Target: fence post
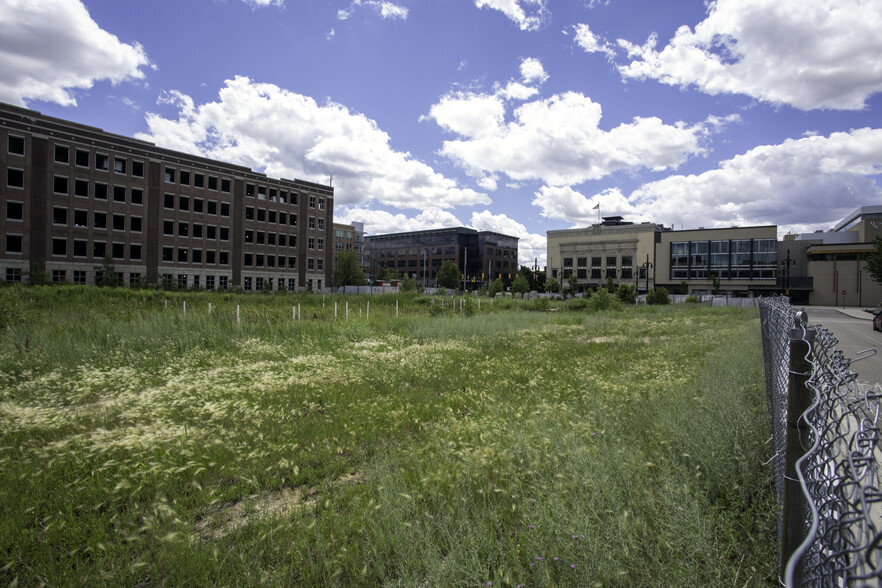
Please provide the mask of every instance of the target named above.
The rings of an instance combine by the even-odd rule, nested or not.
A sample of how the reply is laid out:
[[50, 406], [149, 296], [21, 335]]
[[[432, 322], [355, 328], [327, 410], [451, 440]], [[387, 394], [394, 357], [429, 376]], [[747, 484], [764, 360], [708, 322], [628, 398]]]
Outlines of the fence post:
[[[781, 578], [788, 577], [786, 572], [789, 561], [797, 549], [805, 539], [807, 508], [806, 500], [797, 473], [796, 463], [804, 454], [809, 444], [809, 426], [802, 416], [811, 405], [811, 394], [806, 384], [812, 372], [811, 344], [814, 339], [815, 330], [807, 328], [808, 316], [803, 310], [795, 315], [795, 326], [789, 330], [789, 360], [788, 397], [785, 434], [784, 475], [784, 484], [782, 504], [782, 536], [780, 570]], [[801, 562], [794, 562], [793, 575], [793, 586], [803, 586], [803, 567]]]

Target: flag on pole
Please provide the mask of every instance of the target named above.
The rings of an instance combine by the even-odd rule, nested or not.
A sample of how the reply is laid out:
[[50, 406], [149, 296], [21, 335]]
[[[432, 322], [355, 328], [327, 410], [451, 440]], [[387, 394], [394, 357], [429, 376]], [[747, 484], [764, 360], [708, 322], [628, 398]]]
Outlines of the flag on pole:
[[600, 206], [599, 203], [593, 207], [593, 210], [599, 209]]

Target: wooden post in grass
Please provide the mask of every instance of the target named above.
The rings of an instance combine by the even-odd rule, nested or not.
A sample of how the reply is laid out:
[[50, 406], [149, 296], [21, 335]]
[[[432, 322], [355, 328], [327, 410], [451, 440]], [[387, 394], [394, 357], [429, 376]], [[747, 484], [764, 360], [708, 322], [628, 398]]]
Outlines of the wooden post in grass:
[[369, 312], [370, 306], [370, 302], [368, 299], [366, 307], [366, 320], [369, 320]]
[[236, 312], [236, 321], [238, 325], [240, 321], [240, 307], [237, 303]]
[[808, 318], [804, 310], [796, 314], [795, 326], [789, 331], [789, 362], [788, 395], [785, 435], [784, 472], [784, 487], [782, 505], [782, 534], [780, 572], [783, 579], [792, 574], [793, 583], [787, 582], [788, 586], [801, 586], [803, 582], [803, 564], [797, 560], [789, 562], [806, 537], [807, 501], [798, 477], [796, 464], [809, 445], [809, 427], [803, 415], [811, 405], [811, 394], [806, 384], [812, 372], [811, 344], [814, 340], [815, 330], [807, 328]]
[[212, 304], [210, 301], [208, 304], [208, 310], [209, 316], [212, 312]]
[[183, 315], [186, 315], [186, 301], [183, 301]]

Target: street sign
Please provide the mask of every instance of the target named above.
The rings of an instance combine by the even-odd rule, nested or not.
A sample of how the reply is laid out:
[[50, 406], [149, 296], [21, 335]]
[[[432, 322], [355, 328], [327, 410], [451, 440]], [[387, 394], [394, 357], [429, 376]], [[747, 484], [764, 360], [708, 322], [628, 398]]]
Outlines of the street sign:
[[842, 295], [846, 295], [847, 293], [847, 291], [846, 290], [842, 290]]

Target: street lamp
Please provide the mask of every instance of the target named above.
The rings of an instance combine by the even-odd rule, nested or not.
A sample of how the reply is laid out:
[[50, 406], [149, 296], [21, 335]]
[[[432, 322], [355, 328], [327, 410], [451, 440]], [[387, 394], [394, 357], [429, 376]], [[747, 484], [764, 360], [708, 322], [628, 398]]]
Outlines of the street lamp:
[[649, 271], [652, 267], [652, 263], [649, 260], [649, 255], [647, 254], [646, 258], [646, 262], [641, 266], [644, 271], [645, 276], [646, 280], [646, 292], [648, 295], [649, 289]]
[[784, 275], [785, 295], [789, 297], [790, 279], [790, 266], [795, 265], [796, 261], [790, 257], [790, 251], [791, 250], [787, 249], [787, 258], [781, 261], [782, 268]]

